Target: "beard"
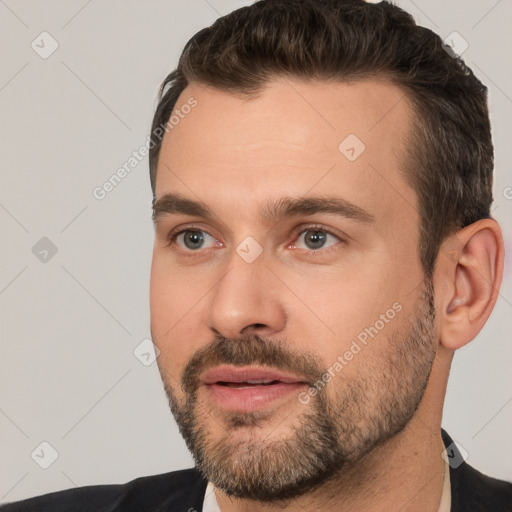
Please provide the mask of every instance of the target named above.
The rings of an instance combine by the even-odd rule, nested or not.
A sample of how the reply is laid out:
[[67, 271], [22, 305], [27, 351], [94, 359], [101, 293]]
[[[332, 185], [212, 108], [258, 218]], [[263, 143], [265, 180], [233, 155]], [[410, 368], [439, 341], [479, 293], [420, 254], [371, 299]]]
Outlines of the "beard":
[[[436, 353], [434, 294], [431, 280], [425, 280], [414, 314], [404, 330], [395, 330], [384, 340], [379, 340], [382, 334], [370, 343], [379, 345], [374, 354], [357, 367], [356, 373], [346, 375], [346, 367], [328, 384], [330, 395], [323, 389], [315, 395], [297, 416], [295, 407], [290, 413], [294, 413], [292, 425], [287, 428], [286, 435], [272, 438], [272, 429], [264, 436], [265, 424], [272, 413], [264, 410], [245, 413], [224, 411], [219, 423], [221, 434], [215, 435], [207, 425], [207, 420], [216, 421], [210, 402], [198, 399], [199, 375], [206, 369], [222, 364], [241, 366], [256, 364], [302, 375], [311, 383], [317, 382], [326, 369], [318, 357], [311, 352], [297, 353], [281, 343], [254, 335], [236, 340], [218, 337], [212, 343], [195, 353], [183, 371], [181, 383], [184, 399], [179, 399], [164, 368], [159, 368], [171, 409], [183, 437], [194, 458], [196, 466], [207, 479], [229, 496], [269, 503], [292, 499], [311, 491], [347, 472], [365, 456], [403, 430], [414, 415], [424, 395]], [[362, 348], [361, 353], [372, 351], [375, 346]], [[245, 430], [245, 436], [232, 435]]]

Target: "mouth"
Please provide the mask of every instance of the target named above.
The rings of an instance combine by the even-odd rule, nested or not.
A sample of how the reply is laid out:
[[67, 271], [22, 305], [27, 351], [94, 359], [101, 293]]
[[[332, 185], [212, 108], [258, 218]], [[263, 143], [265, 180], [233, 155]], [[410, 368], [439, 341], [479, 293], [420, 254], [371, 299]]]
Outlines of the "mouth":
[[294, 392], [298, 395], [301, 389], [309, 385], [302, 377], [284, 373], [273, 369], [258, 367], [234, 367], [225, 365], [208, 370], [200, 377], [200, 381], [205, 387], [211, 400], [224, 410], [240, 412], [248, 412], [260, 410], [275, 402], [282, 402], [285, 398], [290, 399]]
[[217, 384], [223, 386], [231, 387], [235, 387], [239, 389], [249, 389], [257, 385], [263, 385], [263, 386], [276, 384], [280, 382], [279, 380], [271, 380], [273, 381], [265, 380], [249, 380], [246, 382], [226, 382], [220, 381], [214, 384]]

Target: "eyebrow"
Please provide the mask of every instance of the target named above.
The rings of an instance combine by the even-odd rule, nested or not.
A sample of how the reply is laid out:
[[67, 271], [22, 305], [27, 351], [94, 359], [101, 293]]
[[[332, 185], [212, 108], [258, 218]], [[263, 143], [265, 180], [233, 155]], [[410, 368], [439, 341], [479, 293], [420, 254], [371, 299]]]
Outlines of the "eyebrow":
[[204, 203], [188, 199], [178, 194], [172, 193], [167, 193], [158, 199], [154, 198], [152, 208], [153, 210], [152, 217], [155, 224], [166, 214], [181, 214], [193, 216], [198, 216], [206, 218], [210, 218], [213, 216], [211, 211]]
[[[300, 198], [284, 197], [276, 201], [267, 204], [261, 213], [261, 218], [269, 223], [286, 218], [304, 215], [306, 216], [321, 213], [332, 214], [367, 224], [375, 221], [375, 217], [364, 209], [342, 198], [329, 196], [320, 196], [316, 197], [304, 197]], [[202, 217], [210, 219], [215, 216], [209, 207], [202, 202], [189, 199], [175, 193], [168, 193], [159, 198], [153, 200], [153, 222], [157, 223], [165, 214], [179, 214]]]

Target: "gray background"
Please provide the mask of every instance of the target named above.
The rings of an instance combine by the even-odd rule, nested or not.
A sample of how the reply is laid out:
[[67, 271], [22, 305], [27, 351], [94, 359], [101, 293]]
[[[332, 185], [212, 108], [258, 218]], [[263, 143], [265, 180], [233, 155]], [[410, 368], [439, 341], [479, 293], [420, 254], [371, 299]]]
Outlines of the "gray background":
[[[0, 0], [0, 130], [1, 154], [0, 219], [2, 232], [0, 276], [0, 503], [77, 485], [124, 482], [133, 478], [192, 466], [192, 462], [168, 408], [155, 363], [145, 367], [132, 352], [149, 335], [149, 276], [153, 234], [147, 157], [102, 201], [93, 198], [92, 190], [106, 181], [147, 139], [159, 84], [176, 63], [183, 45], [197, 30], [248, 1], [221, 0], [109, 1], [30, 1]], [[446, 401], [444, 426], [469, 454], [469, 461], [482, 471], [501, 478], [512, 479], [512, 393], [510, 323], [512, 312], [511, 264], [507, 260], [504, 286], [492, 317], [476, 340], [456, 353]], [[512, 191], [511, 162], [512, 79], [510, 61], [512, 9], [511, 0], [401, 1], [397, 3], [443, 37], [457, 30], [470, 45], [463, 57], [489, 88], [496, 153], [495, 202], [493, 213], [502, 224], [509, 256], [511, 247]], [[58, 452], [58, 459], [47, 469], [42, 469], [30, 455], [45, 440]], [[45, 30], [60, 44], [51, 56], [43, 60], [30, 45]], [[31, 250], [42, 237], [48, 237], [59, 250], [42, 263]], [[39, 447], [39, 463], [52, 454]]]

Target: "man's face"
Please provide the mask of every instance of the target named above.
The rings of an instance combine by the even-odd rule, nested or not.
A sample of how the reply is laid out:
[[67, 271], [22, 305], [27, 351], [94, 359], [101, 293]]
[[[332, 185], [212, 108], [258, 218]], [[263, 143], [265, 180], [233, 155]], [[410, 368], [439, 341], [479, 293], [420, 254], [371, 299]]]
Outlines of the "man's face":
[[156, 232], [151, 279], [151, 331], [160, 353], [158, 365], [177, 422], [198, 466], [215, 485], [231, 495], [267, 501], [298, 496], [361, 459], [364, 455], [402, 429], [415, 413], [427, 384], [436, 348], [431, 288], [424, 278], [418, 251], [419, 225], [416, 194], [405, 182], [399, 168], [404, 162], [412, 109], [398, 87], [375, 81], [340, 84], [272, 81], [258, 97], [251, 100], [194, 84], [187, 87], [176, 104], [177, 111], [193, 96], [198, 104], [165, 136], [160, 155], [156, 185]]

